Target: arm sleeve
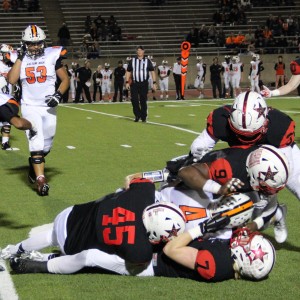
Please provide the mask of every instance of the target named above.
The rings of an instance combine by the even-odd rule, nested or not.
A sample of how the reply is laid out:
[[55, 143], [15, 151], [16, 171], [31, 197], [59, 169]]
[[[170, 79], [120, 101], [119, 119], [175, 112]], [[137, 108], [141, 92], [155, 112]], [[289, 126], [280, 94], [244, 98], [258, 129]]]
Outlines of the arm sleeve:
[[211, 137], [208, 133], [206, 129], [204, 129], [200, 134], [193, 142], [190, 149], [192, 154], [196, 152], [197, 149], [205, 149], [209, 148], [211, 149], [215, 147], [216, 141], [213, 139]]

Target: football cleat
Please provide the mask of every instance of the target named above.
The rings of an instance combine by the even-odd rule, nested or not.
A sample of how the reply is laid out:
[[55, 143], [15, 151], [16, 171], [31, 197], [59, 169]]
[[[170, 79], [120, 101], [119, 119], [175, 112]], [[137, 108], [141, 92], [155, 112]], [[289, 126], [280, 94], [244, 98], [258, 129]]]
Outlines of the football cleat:
[[275, 221], [274, 224], [274, 233], [275, 239], [277, 243], [282, 243], [286, 241], [288, 233], [287, 230], [287, 228], [285, 220], [286, 220], [287, 208], [285, 204], [281, 204], [279, 205], [279, 209], [281, 209], [282, 213], [282, 217], [279, 221]]
[[44, 257], [43, 254], [37, 251], [34, 250], [29, 252], [27, 251], [26, 251], [19, 256], [23, 259], [27, 259], [37, 261], [43, 261]]
[[48, 183], [47, 184], [46, 180], [44, 176], [39, 176], [37, 179], [37, 191], [40, 196], [47, 196], [49, 192], [50, 187]]
[[12, 150], [11, 146], [10, 146], [9, 142], [2, 143], [2, 147], [1, 145], [2, 150]]
[[4, 249], [0, 249], [0, 259], [1, 259], [5, 260], [10, 258], [12, 256], [11, 249], [11, 247], [14, 245], [10, 245], [6, 246]]
[[47, 264], [47, 262], [36, 261], [27, 259], [25, 259], [15, 256], [14, 256], [10, 258], [10, 266], [12, 270], [16, 273], [20, 274], [33, 273], [48, 273]]
[[31, 184], [34, 184], [36, 181], [36, 177], [35, 173], [31, 159], [31, 157], [28, 158], [29, 166], [28, 179]]

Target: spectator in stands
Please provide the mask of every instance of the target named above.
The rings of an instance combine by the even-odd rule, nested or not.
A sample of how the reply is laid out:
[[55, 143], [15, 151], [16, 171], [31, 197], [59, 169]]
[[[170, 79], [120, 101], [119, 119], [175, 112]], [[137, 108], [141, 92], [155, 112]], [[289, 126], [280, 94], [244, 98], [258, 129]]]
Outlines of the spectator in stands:
[[266, 21], [266, 26], [272, 30], [273, 30], [273, 27], [275, 22], [275, 18], [273, 14], [269, 14], [269, 15]]
[[195, 23], [193, 23], [193, 26], [188, 34], [186, 38], [186, 40], [192, 44], [192, 46], [197, 47], [199, 46], [199, 29], [197, 27]]
[[275, 19], [275, 21], [272, 27], [268, 27], [272, 30], [273, 34], [274, 37], [279, 36], [282, 34], [282, 27], [283, 19], [282, 21], [281, 17], [277, 16]]
[[210, 27], [208, 29], [208, 42], [213, 42], [215, 39], [217, 32], [216, 27], [214, 25], [210, 25]]
[[237, 47], [243, 47], [244, 42], [245, 38], [245, 35], [243, 34], [242, 33], [240, 30], [235, 38], [235, 43]]
[[2, 7], [4, 12], [9, 12], [9, 11], [11, 7], [10, 1], [8, 0], [3, 0]]
[[252, 8], [251, 0], [240, 0], [240, 2], [241, 8], [246, 9], [247, 9], [247, 10]]
[[91, 37], [92, 40], [94, 41], [98, 41], [99, 39], [99, 30], [95, 23], [92, 23], [90, 27], [89, 33]]
[[284, 36], [288, 36], [289, 32], [289, 22], [288, 24], [287, 20], [284, 20], [282, 24], [282, 33]]
[[91, 19], [91, 16], [89, 15], [87, 15], [84, 23], [84, 27], [85, 33], [89, 33], [89, 32], [91, 28], [92, 23], [93, 23]]
[[217, 31], [215, 39], [215, 41], [214, 41], [217, 46], [220, 47], [224, 47], [226, 38], [225, 39], [225, 35], [224, 32], [222, 28], [218, 28]]
[[284, 53], [285, 49], [288, 47], [288, 43], [286, 37], [283, 35], [281, 35], [280, 38], [279, 37], [276, 41], [276, 45], [278, 48], [278, 53]]
[[108, 32], [111, 36], [112, 30], [114, 26], [117, 21], [114, 16], [115, 15], [111, 15], [108, 19], [107, 22], [107, 26]]
[[235, 32], [231, 32], [229, 36], [226, 39], [226, 40], [225, 44], [226, 48], [231, 49], [236, 48], [236, 37], [234, 33]]
[[89, 49], [89, 47], [93, 42], [90, 34], [85, 34], [83, 37], [82, 44], [80, 48], [80, 50], [82, 58], [87, 58], [87, 54]]
[[114, 41], [121, 41], [122, 39], [122, 30], [120, 26], [119, 26], [117, 22], [116, 21], [113, 25], [111, 32], [111, 40]]
[[221, 10], [217, 10], [213, 15], [212, 20], [213, 18], [214, 25], [221, 25], [222, 23], [222, 18], [223, 20], [222, 15], [220, 11]]
[[28, 0], [27, 8], [29, 12], [35, 12], [39, 11], [39, 0]]
[[100, 50], [99, 43], [97, 41], [93, 41], [93, 43], [88, 46], [87, 57], [87, 59], [96, 59], [100, 57]]
[[249, 53], [254, 52], [255, 48], [255, 36], [251, 28], [247, 30], [249, 31], [245, 34], [244, 44], [246, 48], [247, 47], [248, 54]]
[[290, 40], [289, 45], [290, 53], [299, 53], [300, 51], [300, 38], [297, 34], [293, 39]]
[[19, 10], [18, 9], [19, 5], [18, 0], [11, 0], [11, 10], [15, 12]]
[[207, 43], [208, 41], [208, 30], [206, 25], [204, 24], [203, 24], [200, 29], [199, 32], [199, 42], [202, 43]]
[[98, 28], [102, 27], [103, 25], [106, 26], [106, 23], [104, 17], [103, 19], [101, 15], [99, 15], [94, 19], [93, 23], [94, 22]]
[[62, 23], [62, 25], [59, 30], [57, 35], [59, 39], [59, 45], [64, 46], [64, 47], [69, 46], [70, 37], [70, 33], [68, 28], [66, 24], [67, 23]]
[[272, 36], [272, 32], [266, 25], [262, 33], [265, 40], [265, 44], [268, 45], [269, 41]]

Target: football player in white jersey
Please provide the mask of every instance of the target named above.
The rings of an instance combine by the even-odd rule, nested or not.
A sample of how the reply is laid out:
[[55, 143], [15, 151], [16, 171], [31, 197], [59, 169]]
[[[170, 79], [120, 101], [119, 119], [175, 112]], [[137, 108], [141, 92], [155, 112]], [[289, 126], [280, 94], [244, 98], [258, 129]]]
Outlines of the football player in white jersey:
[[231, 59], [230, 55], [225, 55], [225, 60], [226, 61], [222, 62], [222, 70], [224, 85], [225, 90], [223, 93], [223, 97], [228, 98], [230, 94], [230, 90], [231, 74], [230, 67], [231, 63]]
[[[12, 63], [9, 58], [9, 54], [13, 49], [12, 47], [6, 44], [1, 44], [0, 47], [0, 74], [6, 78], [8, 73], [12, 66]], [[10, 137], [11, 125], [7, 122], [0, 122], [1, 131], [2, 137], [2, 141], [1, 146], [2, 150], [11, 150], [11, 147], [9, 141]], [[11, 84], [7, 84], [6, 86], [5, 84], [5, 89], [7, 89], [7, 93], [12, 94], [12, 86]]]
[[169, 76], [171, 72], [171, 68], [168, 65], [168, 61], [164, 60], [162, 61], [162, 65], [158, 66], [158, 69], [159, 85], [161, 93], [160, 98], [162, 101], [164, 98], [164, 92], [165, 94], [165, 100], [168, 100], [169, 96], [168, 94], [169, 86]]
[[250, 72], [249, 76], [251, 87], [251, 91], [255, 91], [259, 93], [260, 93], [259, 80], [262, 64], [262, 60], [261, 62], [260, 58], [259, 54], [253, 54], [252, 59], [252, 60], [250, 63]]
[[[69, 77], [62, 63], [66, 50], [59, 46], [45, 48], [46, 35], [42, 29], [35, 25], [30, 25], [22, 32], [22, 46], [19, 52], [12, 52], [11, 59], [14, 64], [8, 75], [8, 79], [11, 84], [15, 84], [20, 79], [22, 88], [21, 109], [23, 117], [36, 124], [38, 132], [37, 136], [34, 140], [30, 140], [27, 133], [30, 154], [29, 161], [29, 171], [28, 178], [31, 183], [36, 183], [37, 191], [40, 196], [44, 196], [48, 195], [49, 189], [44, 170], [45, 166], [45, 157], [50, 151], [52, 147], [56, 129], [56, 107], [62, 99], [62, 95], [66, 92], [69, 87], [70, 83]], [[57, 90], [55, 90], [55, 84], [57, 76], [60, 78], [61, 82]]]
[[104, 65], [104, 69], [101, 70], [100, 73], [101, 86], [102, 94], [102, 100], [100, 101], [104, 101], [105, 94], [107, 93], [108, 95], [108, 101], [111, 102], [111, 84], [113, 72], [110, 69], [110, 65], [109, 63], [105, 63]]
[[231, 76], [231, 83], [234, 93], [234, 97], [235, 97], [240, 94], [241, 91], [240, 86], [241, 77], [243, 70], [243, 64], [240, 60], [239, 56], [233, 56], [231, 66], [230, 64]]
[[200, 93], [198, 98], [204, 98], [204, 84], [206, 72], [206, 65], [202, 60], [202, 56], [197, 56], [197, 62], [196, 66], [197, 72], [197, 76], [194, 82], [194, 86], [199, 92]]
[[[152, 98], [153, 100], [157, 100], [155, 95], [156, 91], [153, 87], [153, 81], [151, 73], [149, 73], [149, 78], [148, 82], [149, 90], [151, 90], [152, 94]], [[157, 64], [154, 60], [153, 62], [153, 56], [151, 56], [149, 55], [148, 57], [151, 61], [154, 68], [154, 71], [156, 71]]]
[[70, 85], [70, 89], [72, 100], [73, 102], [75, 99], [76, 83], [75, 75], [75, 71], [77, 67], [77, 63], [76, 62], [72, 62], [71, 64], [71, 68], [69, 70], [70, 74], [71, 72]]
[[[126, 90], [125, 77], [124, 75], [124, 80], [123, 95], [123, 101], [128, 101], [129, 99], [129, 92], [130, 92], [127, 88]], [[130, 62], [131, 58], [129, 55], [126, 59], [126, 61], [123, 65], [123, 66], [125, 70], [126, 71], [127, 71], [129, 60]]]

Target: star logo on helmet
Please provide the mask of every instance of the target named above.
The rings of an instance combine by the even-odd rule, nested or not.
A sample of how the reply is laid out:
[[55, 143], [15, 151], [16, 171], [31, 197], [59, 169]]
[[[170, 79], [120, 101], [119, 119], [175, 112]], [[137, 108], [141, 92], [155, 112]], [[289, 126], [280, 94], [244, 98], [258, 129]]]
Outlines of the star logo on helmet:
[[262, 107], [261, 103], [259, 103], [259, 107], [258, 108], [254, 108], [254, 109], [258, 114], [258, 118], [260, 118], [260, 117], [265, 115], [266, 107]]
[[253, 261], [257, 259], [260, 259], [263, 263], [264, 261], [264, 256], [269, 253], [263, 251], [260, 245], [259, 248], [254, 250], [251, 250], [252, 257], [251, 257], [250, 261], [251, 265]]
[[170, 230], [164, 230], [169, 234], [168, 238], [175, 236], [177, 237], [178, 235], [178, 230], [179, 232], [181, 228], [176, 229], [175, 225], [173, 223], [172, 229]]
[[264, 179], [260, 178], [261, 179], [265, 181], [269, 180], [269, 179], [274, 181], [275, 180], [274, 177], [278, 172], [272, 172], [270, 167], [269, 165], [267, 172], [260, 172], [261, 174], [265, 176], [265, 178]]

